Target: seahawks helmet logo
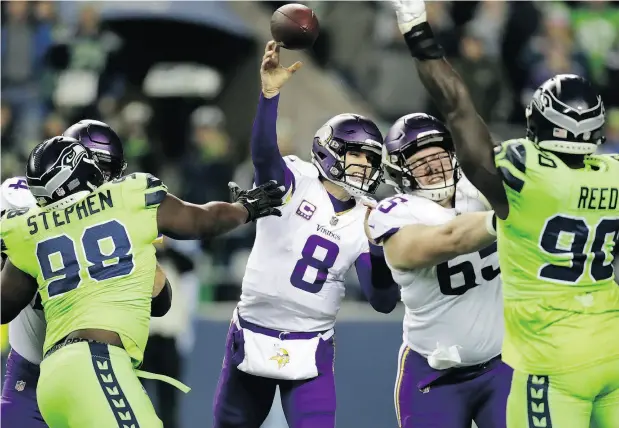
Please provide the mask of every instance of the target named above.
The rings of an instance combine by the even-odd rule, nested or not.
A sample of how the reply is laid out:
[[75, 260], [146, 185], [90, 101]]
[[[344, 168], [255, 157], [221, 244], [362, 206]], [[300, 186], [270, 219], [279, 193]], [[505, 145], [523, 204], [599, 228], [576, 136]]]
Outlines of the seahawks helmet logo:
[[69, 152], [65, 154], [60, 158], [61, 167], [68, 167], [74, 169], [87, 154], [86, 149], [82, 146], [78, 145], [74, 145], [74, 146], [70, 148]]

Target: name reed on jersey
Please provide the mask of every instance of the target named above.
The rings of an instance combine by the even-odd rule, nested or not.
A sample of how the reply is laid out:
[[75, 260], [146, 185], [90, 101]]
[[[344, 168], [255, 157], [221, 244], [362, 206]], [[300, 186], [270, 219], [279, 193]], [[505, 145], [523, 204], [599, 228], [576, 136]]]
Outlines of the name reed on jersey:
[[114, 205], [110, 189], [105, 191], [91, 194], [81, 201], [62, 210], [57, 210], [46, 212], [44, 211], [27, 218], [27, 223], [30, 228], [29, 233], [33, 235], [43, 228], [47, 230], [54, 227], [60, 227], [70, 223], [99, 213], [113, 207]]
[[619, 188], [613, 187], [590, 187], [580, 186], [580, 193], [578, 203], [578, 209], [601, 210], [616, 210], [618, 206], [619, 194]]

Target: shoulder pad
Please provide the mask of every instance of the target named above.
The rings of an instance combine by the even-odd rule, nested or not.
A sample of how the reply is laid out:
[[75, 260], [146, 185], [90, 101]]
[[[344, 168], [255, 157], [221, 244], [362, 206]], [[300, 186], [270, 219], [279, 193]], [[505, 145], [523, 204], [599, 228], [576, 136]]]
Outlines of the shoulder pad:
[[[167, 187], [161, 180], [149, 173], [133, 173], [114, 180], [112, 183], [118, 184], [123, 186], [127, 195], [126, 198], [144, 201], [144, 206], [148, 208], [157, 207], [164, 199], [168, 192]], [[141, 193], [143, 196], [137, 195]]]
[[319, 176], [318, 170], [312, 163], [304, 161], [297, 157], [298, 156], [291, 155], [283, 157], [286, 164], [291, 171], [297, 175], [304, 176], [312, 178], [318, 178]]
[[433, 217], [436, 217], [436, 211], [440, 212], [441, 207], [429, 200], [421, 197], [403, 194], [383, 199], [372, 212], [369, 217], [368, 222], [371, 237], [379, 244], [394, 234], [402, 227], [413, 224], [433, 224]]
[[29, 189], [25, 177], [15, 177], [7, 179], [3, 182], [0, 188], [0, 211], [22, 208], [28, 208], [36, 206], [36, 202]]
[[519, 193], [522, 189], [525, 183], [525, 179], [527, 171], [527, 152], [535, 150], [534, 145], [527, 140], [519, 139], [505, 141], [502, 143], [499, 150], [495, 150], [495, 163], [502, 177], [504, 183], [512, 190]]

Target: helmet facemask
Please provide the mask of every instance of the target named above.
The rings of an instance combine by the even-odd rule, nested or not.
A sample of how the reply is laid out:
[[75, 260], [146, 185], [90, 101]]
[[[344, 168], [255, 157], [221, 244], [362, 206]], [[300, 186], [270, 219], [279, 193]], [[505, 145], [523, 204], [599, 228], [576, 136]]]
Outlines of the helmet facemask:
[[97, 165], [103, 174], [106, 182], [112, 180], [121, 178], [127, 166], [126, 160], [113, 157], [108, 151], [97, 149], [90, 149], [94, 156]]
[[[323, 150], [312, 150], [312, 161], [318, 168], [321, 176], [346, 190], [352, 196], [358, 197], [374, 195], [382, 180], [383, 172], [381, 161], [381, 143], [369, 139], [364, 142], [346, 141], [336, 138], [332, 138], [327, 141], [318, 141]], [[370, 164], [355, 163], [353, 153], [363, 153]], [[332, 159], [329, 163], [328, 157]]]
[[460, 170], [455, 154], [451, 151], [447, 150], [439, 144], [431, 144], [422, 148], [422, 150], [433, 147], [441, 149], [423, 156], [411, 159], [416, 153], [421, 151], [417, 145], [410, 145], [402, 150], [396, 152], [388, 153], [384, 148], [383, 162], [391, 178], [387, 183], [393, 186], [400, 192], [416, 195], [428, 199], [439, 202], [452, 197], [455, 192], [455, 187], [461, 175]]

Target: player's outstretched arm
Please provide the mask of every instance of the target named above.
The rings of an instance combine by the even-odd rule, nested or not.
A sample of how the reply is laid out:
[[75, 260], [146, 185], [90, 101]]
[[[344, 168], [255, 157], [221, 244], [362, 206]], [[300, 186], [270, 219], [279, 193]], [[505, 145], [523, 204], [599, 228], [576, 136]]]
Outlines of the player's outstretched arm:
[[157, 222], [159, 231], [165, 235], [182, 239], [205, 239], [223, 234], [245, 223], [270, 215], [281, 216], [281, 212], [275, 207], [282, 206], [283, 186], [279, 186], [274, 180], [266, 183], [248, 191], [242, 190], [234, 183], [228, 183], [233, 196], [233, 203], [219, 202], [212, 202], [202, 205], [188, 203], [170, 194], [166, 194], [157, 211]]
[[279, 60], [279, 48], [275, 41], [269, 41], [266, 46], [260, 70], [262, 85], [262, 89], [253, 126], [250, 144], [251, 148], [251, 156], [255, 171], [254, 177], [256, 184], [263, 184], [270, 180], [274, 180], [284, 185], [287, 191], [292, 182], [292, 175], [281, 156], [278, 145], [276, 127], [279, 96], [279, 90], [295, 71], [301, 67], [301, 63], [297, 62], [287, 68], [280, 65]]
[[492, 244], [496, 239], [496, 219], [493, 211], [476, 213], [466, 213], [459, 216], [444, 225], [434, 226], [415, 224], [403, 227], [384, 241], [384, 250], [387, 258], [392, 266], [398, 269], [405, 270], [420, 268], [428, 268], [462, 255], [478, 251]]
[[415, 60], [420, 78], [447, 122], [451, 131], [459, 163], [468, 179], [486, 196], [500, 218], [506, 218], [508, 213], [508, 205], [500, 174], [495, 165], [492, 139], [486, 124], [477, 113], [469, 93], [461, 78], [444, 57], [444, 51], [434, 38], [432, 30], [426, 19], [425, 4], [423, 0], [391, 0], [396, 12], [398, 24], [410, 51]]
[[6, 324], [13, 320], [32, 300], [36, 294], [38, 287], [36, 280], [13, 265], [8, 258], [1, 272], [0, 290], [1, 320], [1, 324]]

